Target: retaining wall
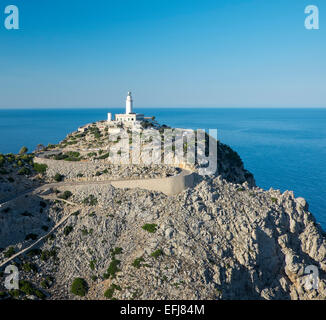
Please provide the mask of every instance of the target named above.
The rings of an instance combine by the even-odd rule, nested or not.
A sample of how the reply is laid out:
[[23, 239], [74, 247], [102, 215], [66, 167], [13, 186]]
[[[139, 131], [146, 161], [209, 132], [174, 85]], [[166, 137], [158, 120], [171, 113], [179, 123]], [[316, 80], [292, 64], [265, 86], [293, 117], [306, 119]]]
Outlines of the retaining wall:
[[[172, 195], [177, 194], [188, 188], [193, 187], [195, 183], [195, 173], [189, 170], [183, 169], [180, 173], [174, 176], [162, 178], [135, 179], [121, 180], [115, 180], [111, 179], [106, 182], [110, 184], [116, 188], [138, 188], [147, 190], [152, 191], [156, 191], [161, 192], [167, 195]], [[58, 165], [58, 161], [56, 160], [35, 157], [34, 162], [42, 164], [53, 165]], [[88, 183], [84, 179], [80, 179], [80, 182]], [[79, 165], [87, 165], [87, 162], [81, 163]], [[105, 183], [105, 181], [98, 181], [101, 183]], [[186, 166], [179, 165], [181, 168]]]

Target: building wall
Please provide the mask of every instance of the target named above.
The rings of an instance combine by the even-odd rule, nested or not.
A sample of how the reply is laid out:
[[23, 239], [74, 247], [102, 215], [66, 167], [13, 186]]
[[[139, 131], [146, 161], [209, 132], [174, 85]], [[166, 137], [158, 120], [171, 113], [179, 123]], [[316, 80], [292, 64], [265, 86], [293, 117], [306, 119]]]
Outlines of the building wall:
[[136, 121], [136, 114], [116, 114], [115, 116], [115, 120], [117, 121], [128, 122], [132, 122]]

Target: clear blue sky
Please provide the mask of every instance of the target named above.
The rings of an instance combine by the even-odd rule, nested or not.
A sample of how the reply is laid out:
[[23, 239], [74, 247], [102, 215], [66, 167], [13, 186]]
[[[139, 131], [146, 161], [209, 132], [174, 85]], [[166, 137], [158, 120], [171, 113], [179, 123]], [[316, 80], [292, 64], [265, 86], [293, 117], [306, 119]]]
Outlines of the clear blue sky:
[[[153, 0], [46, 0], [5, 0], [0, 2], [0, 108], [57, 107], [123, 107], [126, 92], [130, 89], [134, 92], [135, 106], [142, 107], [326, 107], [326, 0], [320, 0]], [[10, 4], [16, 4], [20, 10], [20, 30], [10, 32], [4, 28], [4, 7]], [[320, 12], [320, 30], [307, 31], [304, 27], [304, 8], [311, 4], [318, 5]]]

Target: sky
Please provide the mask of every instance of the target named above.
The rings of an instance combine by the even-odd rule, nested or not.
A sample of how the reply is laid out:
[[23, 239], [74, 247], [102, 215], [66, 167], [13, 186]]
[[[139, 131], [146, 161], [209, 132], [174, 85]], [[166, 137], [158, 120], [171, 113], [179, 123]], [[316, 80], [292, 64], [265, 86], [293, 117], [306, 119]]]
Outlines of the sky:
[[[304, 107], [326, 107], [326, 0], [105, 0], [27, 0], [0, 0], [0, 108], [22, 108], [123, 107], [128, 89], [133, 92], [135, 107], [275, 107], [281, 108]], [[20, 30], [6, 30], [4, 26], [4, 8], [12, 3], [19, 8]], [[305, 7], [312, 4], [319, 7], [320, 30], [308, 30], [304, 28]]]

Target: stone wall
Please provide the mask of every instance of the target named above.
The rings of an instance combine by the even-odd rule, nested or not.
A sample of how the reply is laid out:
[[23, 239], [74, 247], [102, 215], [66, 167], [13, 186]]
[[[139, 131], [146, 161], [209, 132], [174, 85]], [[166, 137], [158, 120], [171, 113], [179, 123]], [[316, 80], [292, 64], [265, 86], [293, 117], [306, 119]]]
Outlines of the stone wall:
[[184, 170], [179, 174], [173, 177], [150, 179], [146, 179], [118, 181], [112, 181], [111, 183], [113, 187], [120, 188], [138, 188], [147, 190], [152, 191], [156, 191], [161, 192], [167, 195], [172, 195], [177, 194], [188, 188], [193, 187], [195, 182], [195, 173], [188, 171]]
[[[146, 178], [139, 177], [139, 179], [133, 177], [132, 179], [128, 178], [124, 179], [119, 178], [111, 179], [113, 177], [107, 177], [107, 182], [116, 188], [124, 189], [125, 188], [138, 188], [153, 191], [161, 192], [167, 195], [172, 195], [177, 194], [188, 188], [193, 187], [195, 182], [195, 173], [188, 170], [182, 169], [181, 173], [168, 177]], [[74, 163], [35, 157], [34, 162], [42, 164], [47, 164], [51, 173], [49, 173], [54, 175], [57, 172], [63, 174], [62, 168], [68, 168], [75, 171], [75, 173], [83, 169], [92, 167], [92, 171], [95, 166], [106, 165], [102, 163], [84, 162], [72, 162]], [[77, 179], [81, 182], [84, 181], [89, 181], [90, 177], [85, 177]], [[97, 179], [96, 180], [104, 182], [100, 177], [95, 177], [91, 180]]]

